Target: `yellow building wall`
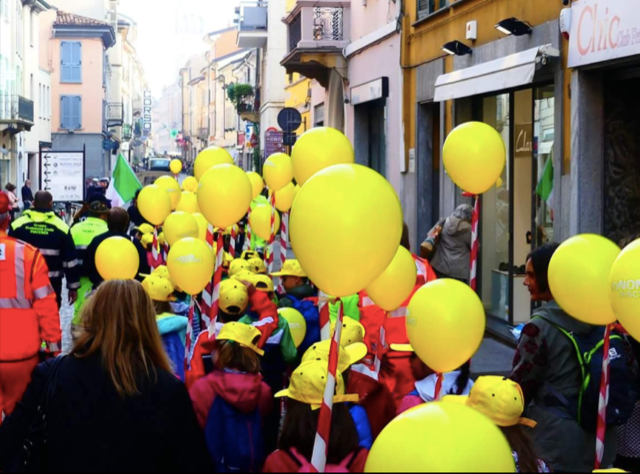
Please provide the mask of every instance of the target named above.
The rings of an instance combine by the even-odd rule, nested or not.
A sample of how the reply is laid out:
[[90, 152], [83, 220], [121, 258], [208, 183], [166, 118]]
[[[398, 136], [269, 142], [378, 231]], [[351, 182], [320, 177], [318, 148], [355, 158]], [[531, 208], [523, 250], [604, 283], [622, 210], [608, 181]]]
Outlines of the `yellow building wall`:
[[[462, 0], [452, 1], [450, 8], [446, 8], [415, 24], [417, 17], [417, 0], [410, 0], [405, 3], [406, 15], [403, 22], [402, 61], [404, 72], [404, 110], [405, 140], [407, 150], [416, 146], [416, 115], [415, 111], [417, 67], [440, 58], [445, 58], [445, 72], [451, 72], [453, 68], [453, 58], [440, 50], [444, 44], [453, 40], [459, 40], [474, 48], [504, 38], [504, 35], [495, 29], [495, 24], [500, 20], [515, 17], [536, 26], [557, 19], [563, 6], [561, 1], [503, 0]], [[565, 104], [564, 125], [565, 135], [563, 157], [566, 166], [570, 156], [570, 117], [569, 86], [572, 74], [568, 72], [565, 76]], [[477, 42], [466, 40], [466, 23], [473, 20], [478, 22]], [[452, 101], [447, 101], [445, 108], [445, 121], [447, 134], [452, 128]], [[563, 49], [562, 54], [565, 70], [566, 64], [567, 43], [563, 39]]]
[[302, 126], [297, 130], [297, 134], [300, 135], [310, 128], [312, 128], [311, 119], [310, 106], [307, 105], [310, 90], [311, 84], [310, 80], [296, 73], [293, 74], [291, 83], [289, 83], [289, 77], [287, 74], [285, 89], [285, 107], [290, 107], [295, 108], [301, 112], [302, 118]]

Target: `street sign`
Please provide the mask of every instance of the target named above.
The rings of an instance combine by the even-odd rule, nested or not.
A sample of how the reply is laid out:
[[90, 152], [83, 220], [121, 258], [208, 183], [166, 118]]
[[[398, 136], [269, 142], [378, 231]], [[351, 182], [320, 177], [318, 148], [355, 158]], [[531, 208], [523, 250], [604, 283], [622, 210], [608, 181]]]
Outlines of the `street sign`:
[[48, 151], [42, 153], [41, 157], [40, 180], [43, 189], [51, 193], [54, 201], [63, 202], [73, 201], [82, 202], [84, 198], [84, 154], [82, 151], [78, 152], [62, 152]]
[[284, 136], [284, 132], [275, 130], [274, 129], [270, 129], [265, 132], [265, 159], [276, 153], [285, 153]]
[[302, 122], [302, 117], [299, 111], [294, 108], [288, 107], [281, 110], [278, 115], [277, 121], [282, 130], [286, 132], [294, 132], [301, 126]]

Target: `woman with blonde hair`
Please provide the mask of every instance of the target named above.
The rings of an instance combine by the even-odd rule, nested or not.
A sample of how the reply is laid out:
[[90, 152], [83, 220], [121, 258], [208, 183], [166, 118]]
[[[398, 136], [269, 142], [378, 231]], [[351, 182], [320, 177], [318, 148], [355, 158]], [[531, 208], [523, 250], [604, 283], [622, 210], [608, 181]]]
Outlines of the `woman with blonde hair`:
[[23, 447], [33, 434], [33, 426], [45, 418], [44, 440], [33, 455], [37, 456], [38, 470], [64, 472], [202, 472], [211, 470], [207, 449], [186, 389], [172, 372], [159, 335], [152, 301], [139, 283], [133, 280], [112, 280], [102, 284], [84, 306], [81, 313], [84, 330], [69, 355], [38, 366], [21, 404], [0, 428], [0, 471], [11, 472], [23, 461]]

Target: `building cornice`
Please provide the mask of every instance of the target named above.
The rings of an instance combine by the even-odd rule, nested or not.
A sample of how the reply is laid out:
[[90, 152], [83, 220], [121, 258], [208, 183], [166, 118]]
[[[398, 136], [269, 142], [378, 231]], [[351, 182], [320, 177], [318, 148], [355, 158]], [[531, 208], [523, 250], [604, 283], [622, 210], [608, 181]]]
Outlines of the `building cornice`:
[[115, 45], [116, 40], [113, 28], [110, 26], [85, 26], [63, 25], [54, 25], [54, 37], [58, 39], [63, 38], [96, 38], [101, 39], [106, 50]]

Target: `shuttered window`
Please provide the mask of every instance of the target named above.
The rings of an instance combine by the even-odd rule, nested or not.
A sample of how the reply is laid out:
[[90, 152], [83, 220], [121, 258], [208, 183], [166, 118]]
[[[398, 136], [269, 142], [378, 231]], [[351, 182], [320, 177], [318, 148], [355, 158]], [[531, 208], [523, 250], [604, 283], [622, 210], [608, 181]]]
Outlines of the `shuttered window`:
[[416, 0], [418, 8], [418, 20], [422, 19], [440, 9], [445, 7], [449, 5], [449, 0]]
[[67, 130], [78, 130], [82, 128], [82, 101], [80, 96], [63, 95], [60, 99], [61, 101], [60, 107], [61, 115], [61, 124], [60, 128]]
[[82, 83], [82, 46], [81, 42], [73, 41], [61, 41], [61, 82], [66, 83]]

